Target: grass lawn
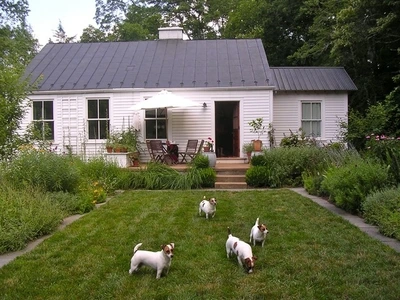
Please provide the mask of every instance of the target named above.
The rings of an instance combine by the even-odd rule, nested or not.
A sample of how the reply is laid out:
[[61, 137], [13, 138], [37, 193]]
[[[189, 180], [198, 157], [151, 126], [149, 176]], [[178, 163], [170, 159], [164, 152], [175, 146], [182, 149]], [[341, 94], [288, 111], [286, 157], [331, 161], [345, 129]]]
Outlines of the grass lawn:
[[[6, 299], [400, 299], [400, 255], [390, 248], [371, 238], [346, 221], [322, 208], [308, 199], [288, 190], [266, 190], [233, 192], [225, 191], [128, 191], [113, 198], [107, 204], [83, 217], [45, 241], [34, 250], [0, 269], [0, 299]], [[228, 225], [234, 235], [248, 242], [250, 230], [257, 217], [268, 226], [269, 236], [263, 249], [260, 245], [253, 247], [253, 254], [258, 257], [254, 274], [248, 274], [240, 268], [235, 257], [227, 259], [225, 249]], [[154, 269], [143, 268], [132, 276], [128, 274], [133, 247], [139, 242], [143, 243], [142, 250], [158, 251], [163, 243], [175, 242], [174, 258], [168, 275], [156, 281]], [[198, 205], [204, 195], [208, 197], [215, 196], [218, 200], [216, 217], [209, 220], [198, 216]]]

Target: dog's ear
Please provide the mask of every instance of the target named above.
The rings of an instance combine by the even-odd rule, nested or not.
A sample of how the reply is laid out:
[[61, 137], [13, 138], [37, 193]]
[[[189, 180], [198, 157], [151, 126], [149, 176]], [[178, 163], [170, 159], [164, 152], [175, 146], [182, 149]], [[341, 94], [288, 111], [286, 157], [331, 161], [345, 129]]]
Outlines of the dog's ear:
[[174, 243], [170, 243], [170, 244], [172, 247], [173, 250], [175, 248]]
[[255, 256], [251, 257], [254, 259], [252, 260], [257, 260], [257, 257]]
[[162, 244], [161, 247], [162, 251], [166, 246], [165, 244]]

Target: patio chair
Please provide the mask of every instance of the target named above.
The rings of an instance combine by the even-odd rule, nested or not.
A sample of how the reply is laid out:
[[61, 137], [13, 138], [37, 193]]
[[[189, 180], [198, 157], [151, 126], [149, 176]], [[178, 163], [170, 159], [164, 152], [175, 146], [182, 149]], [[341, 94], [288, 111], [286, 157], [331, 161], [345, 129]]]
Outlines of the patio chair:
[[161, 140], [150, 140], [150, 146], [152, 154], [154, 158], [154, 162], [158, 162], [162, 163], [171, 164], [172, 162], [172, 160], [164, 147]]
[[156, 161], [152, 150], [151, 147], [151, 140], [146, 140], [146, 144], [148, 152], [150, 156], [150, 162], [154, 162]]
[[198, 140], [188, 140], [185, 151], [182, 152], [178, 152], [178, 155], [182, 156], [181, 163], [188, 162], [188, 159], [192, 160], [196, 155], [197, 153], [197, 148]]

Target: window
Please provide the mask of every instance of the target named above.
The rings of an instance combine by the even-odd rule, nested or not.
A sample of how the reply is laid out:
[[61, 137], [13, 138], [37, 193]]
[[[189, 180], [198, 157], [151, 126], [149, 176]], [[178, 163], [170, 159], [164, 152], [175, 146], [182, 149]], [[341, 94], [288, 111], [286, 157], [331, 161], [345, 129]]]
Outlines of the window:
[[146, 110], [145, 113], [145, 121], [146, 135], [146, 139], [166, 139], [167, 137], [167, 115], [166, 113], [167, 109], [165, 108], [157, 108], [159, 109]]
[[54, 128], [53, 105], [53, 100], [33, 100], [33, 116], [34, 128], [41, 133], [43, 139], [48, 140], [54, 140]]
[[109, 120], [109, 99], [89, 99], [88, 102], [88, 131], [89, 139], [106, 139], [108, 135], [108, 131], [110, 127]]
[[302, 112], [301, 127], [305, 134], [310, 137], [321, 137], [321, 103], [319, 102], [302, 102]]

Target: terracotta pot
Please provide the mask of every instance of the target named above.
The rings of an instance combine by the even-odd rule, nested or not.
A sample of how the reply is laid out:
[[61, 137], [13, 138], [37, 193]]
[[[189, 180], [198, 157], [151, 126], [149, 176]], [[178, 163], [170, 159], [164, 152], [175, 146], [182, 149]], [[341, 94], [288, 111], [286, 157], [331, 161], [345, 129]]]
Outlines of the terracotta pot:
[[253, 143], [254, 151], [261, 151], [262, 147], [262, 141], [260, 140], [254, 140]]
[[107, 154], [108, 153], [112, 153], [113, 151], [113, 147], [110, 146], [106, 147]]

